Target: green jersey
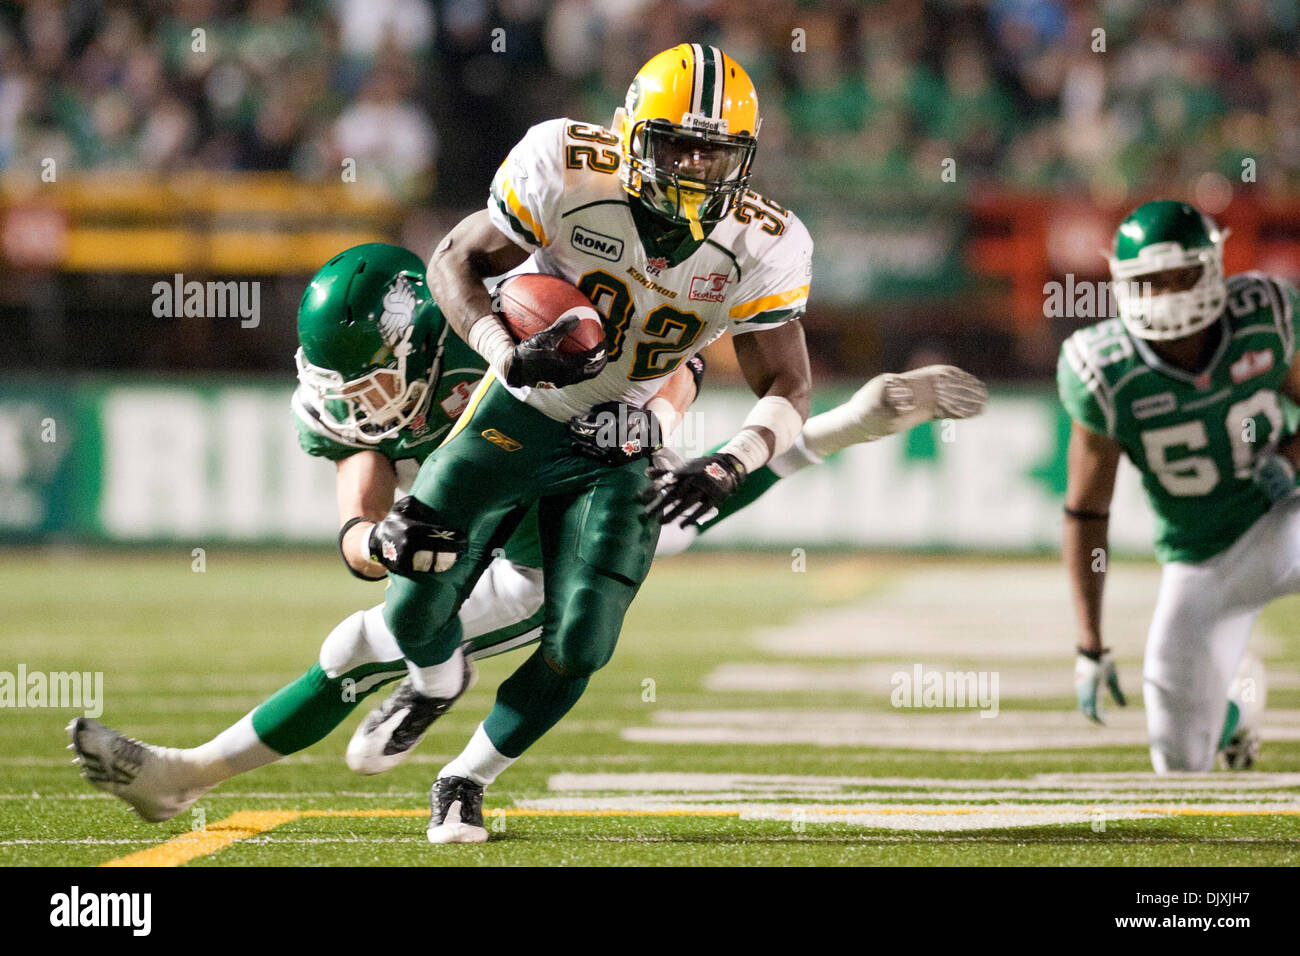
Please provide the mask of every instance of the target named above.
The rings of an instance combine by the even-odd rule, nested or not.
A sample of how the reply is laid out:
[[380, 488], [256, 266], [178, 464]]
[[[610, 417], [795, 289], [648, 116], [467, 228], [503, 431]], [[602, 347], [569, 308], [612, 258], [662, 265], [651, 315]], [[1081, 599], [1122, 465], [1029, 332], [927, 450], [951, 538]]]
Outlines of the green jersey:
[[1295, 353], [1293, 316], [1299, 296], [1291, 285], [1256, 272], [1227, 279], [1227, 305], [1219, 321], [1219, 345], [1205, 370], [1195, 374], [1165, 363], [1146, 341], [1130, 335], [1119, 319], [1110, 319], [1077, 331], [1063, 344], [1058, 365], [1058, 384], [1061, 400], [1072, 418], [1088, 429], [1115, 439], [1138, 469], [1156, 517], [1156, 554], [1162, 562], [1203, 562], [1231, 545], [1271, 506], [1268, 498], [1252, 483], [1252, 468], [1259, 454], [1274, 447], [1287, 431], [1280, 390]]
[[[319, 412], [319, 397], [301, 384], [295, 391], [291, 402], [299, 443], [308, 454], [337, 462], [361, 451], [376, 451], [392, 461], [401, 487], [409, 489], [420, 466], [428, 455], [441, 444], [466, 408], [475, 387], [487, 370], [484, 360], [448, 328], [439, 313], [441, 343], [433, 367], [434, 393], [426, 413], [391, 438], [371, 444], [347, 440], [332, 430]], [[540, 545], [536, 525], [536, 509], [532, 509], [516, 530], [505, 549], [505, 556], [515, 563], [531, 567], [541, 567]], [[335, 415], [342, 414], [342, 409], [335, 409]]]

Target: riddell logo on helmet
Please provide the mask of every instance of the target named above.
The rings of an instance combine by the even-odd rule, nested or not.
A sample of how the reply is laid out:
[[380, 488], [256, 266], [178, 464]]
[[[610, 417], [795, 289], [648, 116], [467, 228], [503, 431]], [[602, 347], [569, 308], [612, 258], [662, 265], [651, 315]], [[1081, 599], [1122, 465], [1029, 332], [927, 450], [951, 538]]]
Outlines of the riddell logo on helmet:
[[727, 275], [722, 273], [713, 273], [704, 277], [696, 276], [692, 278], [688, 299], [696, 301], [723, 302], [726, 295], [726, 286], [729, 280]]
[[711, 118], [703, 114], [688, 112], [682, 115], [681, 127], [692, 130], [703, 130], [708, 132], [729, 133], [729, 124], [727, 118]]

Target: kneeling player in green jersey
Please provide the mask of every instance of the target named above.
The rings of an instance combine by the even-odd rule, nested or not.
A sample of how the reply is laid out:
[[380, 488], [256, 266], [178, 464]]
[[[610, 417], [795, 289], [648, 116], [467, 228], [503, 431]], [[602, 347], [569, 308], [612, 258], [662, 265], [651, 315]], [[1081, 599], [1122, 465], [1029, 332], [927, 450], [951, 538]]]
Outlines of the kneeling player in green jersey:
[[1120, 455], [1127, 455], [1139, 470], [1156, 519], [1156, 552], [1164, 570], [1145, 652], [1144, 695], [1151, 760], [1156, 771], [1210, 771], [1220, 750], [1228, 766], [1249, 766], [1254, 758], [1263, 688], [1230, 701], [1229, 687], [1244, 659], [1250, 631], [1261, 608], [1276, 597], [1300, 591], [1300, 496], [1293, 495], [1300, 444], [1286, 427], [1282, 398], [1300, 399], [1300, 363], [1295, 363], [1294, 313], [1298, 292], [1285, 282], [1257, 272], [1223, 277], [1223, 234], [1209, 218], [1182, 202], [1156, 201], [1141, 206], [1123, 220], [1109, 262], [1120, 317], [1079, 330], [1064, 343], [1058, 368], [1059, 394], [1072, 419], [1063, 545], [1081, 635], [1075, 679], [1080, 708], [1098, 720], [1097, 692], [1103, 680], [1119, 704], [1125, 703], [1099, 627], [1103, 576], [1094, 569], [1095, 556], [1107, 547], [1108, 514]]
[[[300, 443], [308, 453], [336, 462], [341, 549], [349, 570], [361, 578], [384, 579], [387, 569], [372, 557], [371, 533], [464, 408], [486, 365], [448, 330], [426, 287], [423, 263], [413, 253], [395, 246], [368, 244], [342, 252], [318, 272], [304, 294], [299, 314], [299, 387], [291, 401]], [[184, 811], [204, 792], [224, 780], [303, 749], [320, 740], [380, 686], [409, 673], [379, 606], [346, 618], [325, 640], [317, 664], [208, 743], [186, 750], [141, 744], [86, 718], [73, 723], [73, 740], [88, 780], [128, 801], [148, 821], [162, 821]], [[937, 417], [962, 418], [979, 413], [985, 399], [982, 383], [957, 368], [935, 367], [875, 377], [844, 405], [811, 419], [795, 447], [757, 472], [708, 524], [735, 512], [783, 477], [854, 443], [873, 440]], [[458, 611], [467, 657], [474, 660], [537, 641], [541, 635], [542, 562], [534, 514], [524, 520]], [[448, 701], [412, 695], [406, 683], [358, 729], [346, 756], [350, 767], [361, 773], [377, 773], [400, 762]], [[703, 366], [697, 356], [674, 373], [646, 405], [662, 418], [665, 435], [693, 400]], [[674, 553], [688, 546], [696, 531], [668, 525], [659, 545]], [[571, 438], [593, 456], [607, 455], [576, 422]]]

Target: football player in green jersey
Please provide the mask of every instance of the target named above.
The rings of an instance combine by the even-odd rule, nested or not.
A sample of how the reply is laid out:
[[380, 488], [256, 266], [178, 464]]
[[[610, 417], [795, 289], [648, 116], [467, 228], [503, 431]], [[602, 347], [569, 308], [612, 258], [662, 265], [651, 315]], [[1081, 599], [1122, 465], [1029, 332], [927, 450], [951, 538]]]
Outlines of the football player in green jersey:
[[1163, 566], [1160, 589], [1144, 655], [1144, 694], [1151, 759], [1156, 772], [1211, 770], [1219, 750], [1230, 767], [1253, 763], [1263, 688], [1229, 702], [1229, 687], [1244, 658], [1252, 624], [1265, 603], [1300, 589], [1300, 496], [1293, 495], [1300, 444], [1286, 422], [1283, 401], [1300, 399], [1300, 363], [1294, 363], [1296, 289], [1279, 279], [1255, 272], [1223, 276], [1223, 233], [1213, 221], [1185, 203], [1155, 200], [1132, 211], [1118, 227], [1109, 263], [1120, 316], [1077, 331], [1063, 344], [1058, 369], [1059, 394], [1072, 419], [1062, 554], [1070, 576], [1080, 636], [1075, 679], [1080, 709], [1097, 721], [1099, 685], [1104, 682], [1119, 705], [1124, 703], [1114, 665], [1101, 635], [1100, 614], [1104, 574], [1097, 573], [1096, 556], [1106, 553], [1109, 510], [1120, 456], [1125, 454], [1138, 469], [1156, 520], [1156, 553]]
[[[291, 401], [299, 442], [307, 453], [336, 462], [341, 551], [348, 568], [355, 576], [378, 580], [422, 549], [431, 568], [455, 556], [456, 542], [438, 539], [426, 523], [408, 518], [400, 522], [406, 538], [384, 538], [385, 516], [424, 460], [455, 424], [486, 364], [448, 329], [426, 286], [423, 263], [407, 249], [378, 243], [351, 248], [325, 264], [306, 289], [299, 309], [299, 385]], [[206, 744], [185, 750], [142, 744], [85, 718], [72, 722], [72, 736], [86, 779], [128, 801], [146, 821], [163, 821], [188, 808], [200, 795], [223, 780], [294, 753], [322, 739], [362, 701], [382, 685], [408, 675], [408, 665], [382, 618], [383, 604], [351, 615], [329, 633], [312, 668]], [[702, 526], [706, 529], [749, 503], [781, 478], [855, 443], [870, 441], [932, 419], [970, 417], [982, 410], [986, 395], [980, 381], [956, 368], [938, 366], [874, 378], [845, 404], [810, 419], [795, 447], [749, 477], [750, 483]], [[465, 658], [477, 659], [536, 642], [541, 633], [542, 565], [534, 513], [515, 531], [459, 610]], [[359, 773], [380, 773], [400, 762], [463, 688], [463, 682], [440, 699], [413, 693], [407, 680], [359, 726], [346, 752], [348, 765]], [[699, 361], [682, 366], [648, 403], [668, 435], [695, 397], [704, 364]], [[619, 464], [626, 451], [599, 441], [591, 422], [575, 418], [571, 436], [578, 453]], [[670, 524], [661, 537], [659, 553], [677, 553], [688, 546], [698, 531]], [[395, 557], [381, 555], [385, 539], [394, 544]]]

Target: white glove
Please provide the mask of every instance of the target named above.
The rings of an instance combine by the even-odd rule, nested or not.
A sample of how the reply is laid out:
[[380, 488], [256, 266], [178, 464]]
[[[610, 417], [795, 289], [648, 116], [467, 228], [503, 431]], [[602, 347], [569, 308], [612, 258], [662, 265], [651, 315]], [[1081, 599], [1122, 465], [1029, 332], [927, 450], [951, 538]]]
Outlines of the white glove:
[[1079, 710], [1088, 718], [1100, 724], [1105, 724], [1099, 715], [1099, 685], [1104, 680], [1115, 703], [1119, 706], [1126, 706], [1126, 700], [1119, 686], [1116, 668], [1110, 650], [1103, 650], [1096, 661], [1081, 651], [1076, 657], [1074, 681]]

